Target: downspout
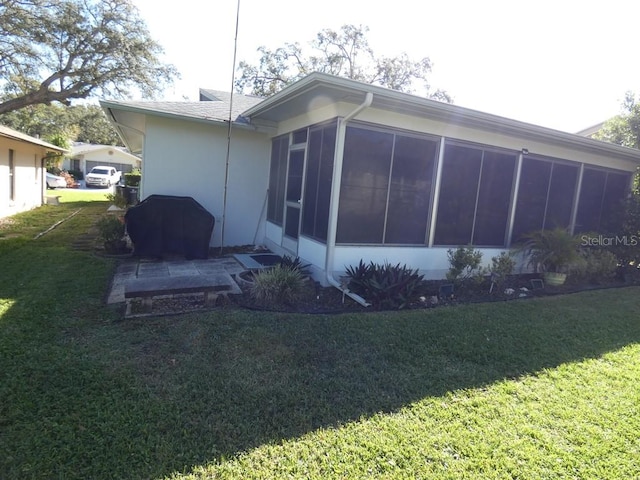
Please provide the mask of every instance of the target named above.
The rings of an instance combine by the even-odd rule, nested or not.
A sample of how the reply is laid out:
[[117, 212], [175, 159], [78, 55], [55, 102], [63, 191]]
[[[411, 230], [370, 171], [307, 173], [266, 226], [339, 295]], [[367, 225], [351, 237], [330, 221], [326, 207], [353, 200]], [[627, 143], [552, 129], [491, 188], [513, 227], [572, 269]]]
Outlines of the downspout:
[[360, 296], [350, 291], [333, 276], [333, 268], [336, 242], [338, 209], [339, 204], [346, 131], [346, 124], [364, 110], [372, 105], [373, 95], [371, 92], [366, 92], [365, 101], [342, 119], [338, 119], [338, 130], [337, 132], [331, 195], [327, 237], [327, 248], [325, 264], [326, 279], [329, 284], [339, 289], [345, 294], [364, 307], [371, 305]]

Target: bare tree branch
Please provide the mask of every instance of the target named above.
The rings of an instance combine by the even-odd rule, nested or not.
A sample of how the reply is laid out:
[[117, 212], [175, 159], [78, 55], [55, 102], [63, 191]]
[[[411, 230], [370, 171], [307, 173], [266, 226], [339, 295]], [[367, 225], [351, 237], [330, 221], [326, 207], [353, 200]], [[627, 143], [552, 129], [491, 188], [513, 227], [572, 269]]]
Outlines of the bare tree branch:
[[0, 0], [0, 85], [4, 92], [0, 97], [0, 114], [35, 104], [57, 102], [67, 103], [71, 100], [92, 96], [117, 97], [127, 96], [134, 88], [147, 97], [152, 97], [179, 75], [175, 68], [160, 61], [163, 50], [151, 37], [138, 11], [129, 0], [61, 0], [57, 1], [35, 0]]
[[322, 30], [310, 44], [313, 54], [305, 56], [297, 43], [271, 50], [263, 46], [257, 48], [261, 55], [258, 65], [252, 65], [246, 62], [240, 62], [238, 69], [240, 75], [234, 86], [239, 92], [248, 92], [260, 96], [269, 96], [293, 82], [314, 71], [340, 76], [405, 92], [421, 92], [430, 98], [451, 103], [451, 97], [445, 92], [441, 90], [431, 93], [428, 79], [432, 66], [429, 57], [414, 62], [404, 52], [396, 57], [376, 57], [366, 38], [368, 27], [349, 25], [344, 25], [338, 32], [328, 29]]

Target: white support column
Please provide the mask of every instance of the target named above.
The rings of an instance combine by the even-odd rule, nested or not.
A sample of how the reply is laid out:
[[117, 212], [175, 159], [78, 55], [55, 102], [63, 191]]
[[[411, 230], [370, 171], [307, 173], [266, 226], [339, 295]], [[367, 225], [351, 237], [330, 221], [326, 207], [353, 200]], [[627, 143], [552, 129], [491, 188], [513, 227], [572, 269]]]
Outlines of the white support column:
[[516, 175], [514, 187], [512, 196], [510, 209], [508, 221], [508, 230], [506, 242], [507, 247], [511, 246], [514, 222], [515, 222], [516, 205], [518, 200], [519, 188], [523, 159], [523, 153], [519, 153], [516, 169]]
[[431, 221], [429, 231], [428, 247], [432, 247], [434, 242], [435, 228], [436, 223], [441, 181], [443, 160], [445, 147], [446, 138], [442, 137], [441, 139], [439, 152], [436, 169], [436, 176], [434, 184], [434, 188]]
[[584, 171], [584, 163], [582, 163], [579, 170], [578, 177], [577, 185], [574, 197], [573, 208], [571, 215], [570, 224], [569, 226], [571, 235], [575, 233], [575, 225], [577, 217], [577, 213], [579, 205], [579, 199], [581, 190]]

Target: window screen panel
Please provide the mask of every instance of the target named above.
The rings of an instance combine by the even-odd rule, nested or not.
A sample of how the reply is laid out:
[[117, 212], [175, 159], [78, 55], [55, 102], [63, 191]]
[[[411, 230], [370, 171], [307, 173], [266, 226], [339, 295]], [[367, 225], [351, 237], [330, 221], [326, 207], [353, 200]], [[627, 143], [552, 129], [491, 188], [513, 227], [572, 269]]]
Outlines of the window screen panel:
[[407, 136], [397, 135], [395, 142], [385, 237], [385, 244], [423, 244], [426, 237], [434, 169], [438, 148], [438, 141], [427, 139]]
[[468, 245], [471, 241], [482, 156], [482, 150], [465, 146], [453, 145], [445, 145], [438, 209], [434, 239], [435, 245]]

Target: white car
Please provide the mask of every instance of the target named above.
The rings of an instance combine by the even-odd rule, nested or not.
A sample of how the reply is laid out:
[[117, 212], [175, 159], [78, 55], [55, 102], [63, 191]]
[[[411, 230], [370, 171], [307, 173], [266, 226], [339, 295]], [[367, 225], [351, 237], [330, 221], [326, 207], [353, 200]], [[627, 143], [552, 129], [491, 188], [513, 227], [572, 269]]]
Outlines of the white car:
[[97, 187], [109, 187], [118, 184], [121, 179], [121, 172], [116, 170], [114, 167], [106, 166], [96, 166], [85, 176], [85, 184], [87, 188], [96, 186]]
[[57, 176], [51, 173], [47, 172], [46, 175], [46, 183], [48, 189], [63, 188], [67, 188], [67, 183], [64, 177]]

